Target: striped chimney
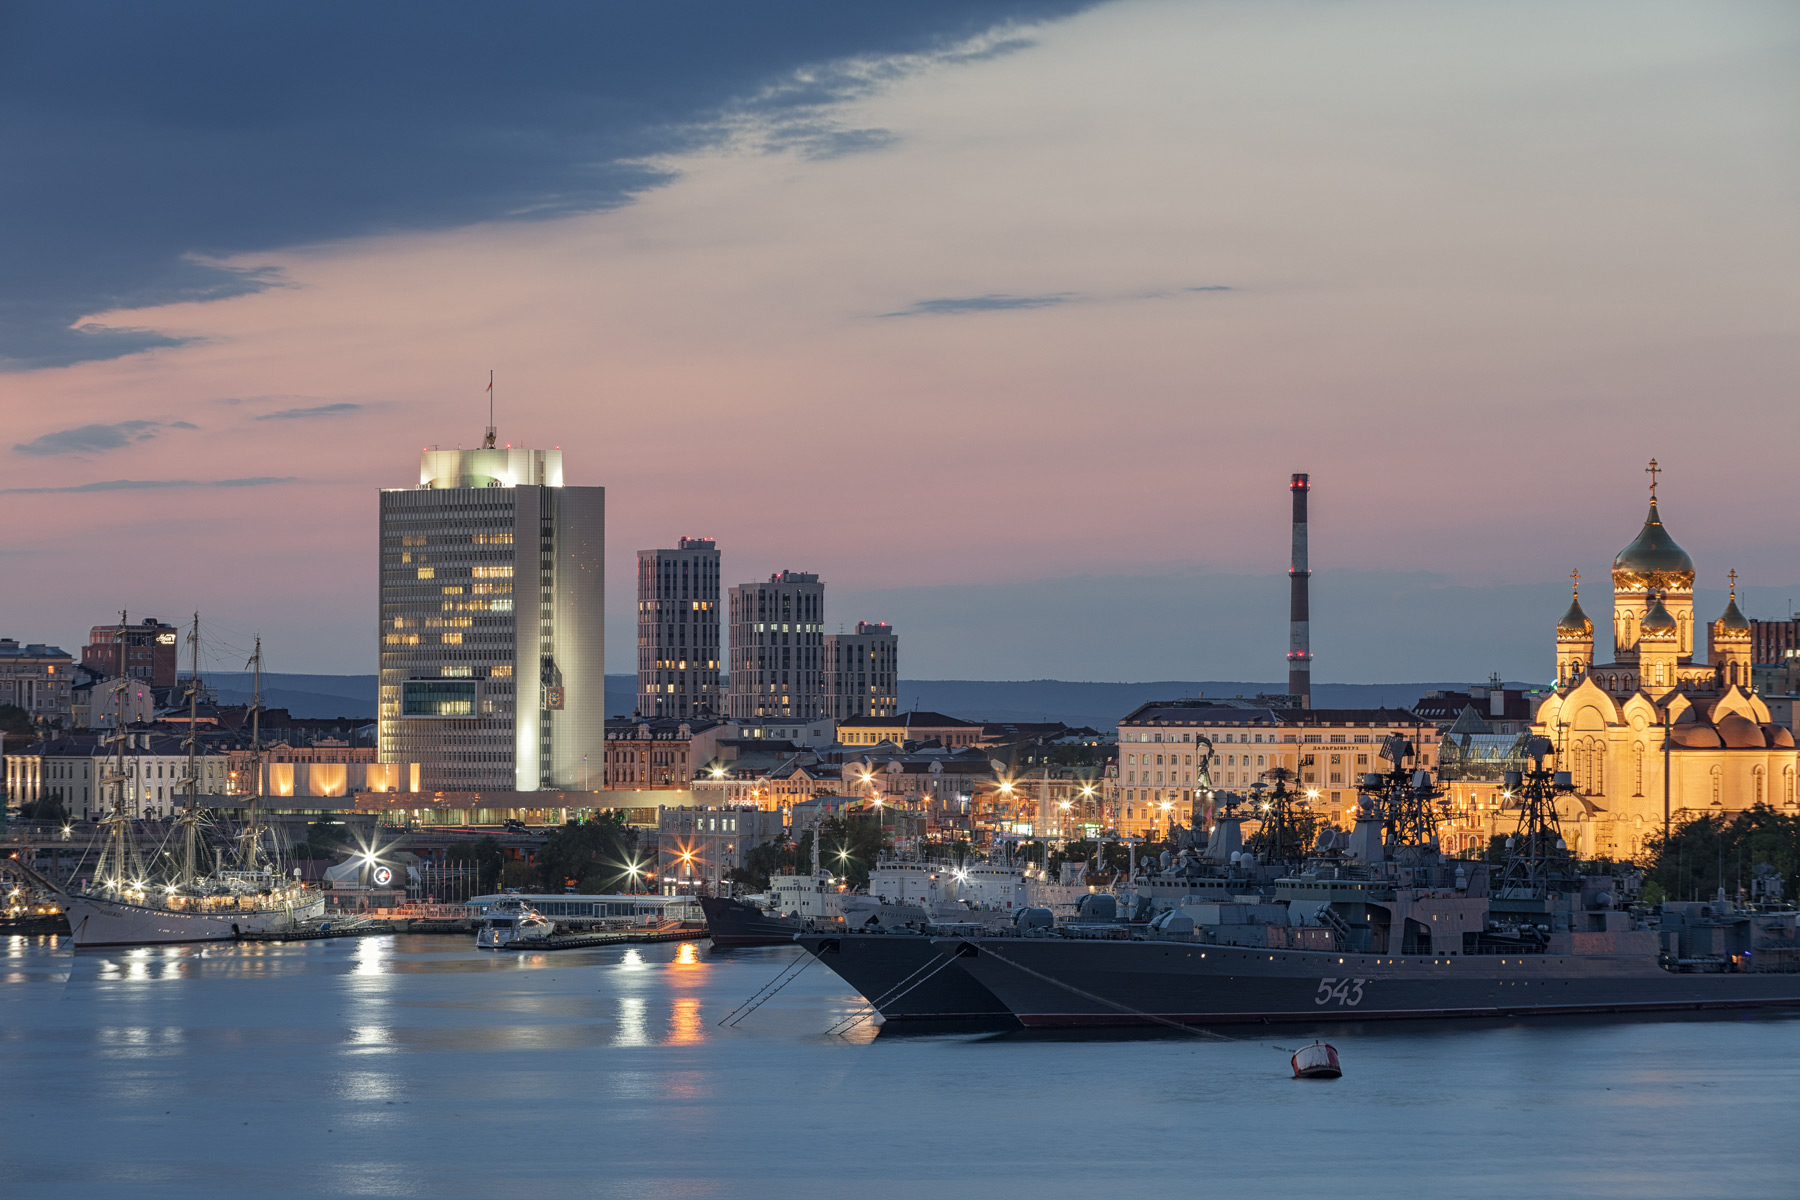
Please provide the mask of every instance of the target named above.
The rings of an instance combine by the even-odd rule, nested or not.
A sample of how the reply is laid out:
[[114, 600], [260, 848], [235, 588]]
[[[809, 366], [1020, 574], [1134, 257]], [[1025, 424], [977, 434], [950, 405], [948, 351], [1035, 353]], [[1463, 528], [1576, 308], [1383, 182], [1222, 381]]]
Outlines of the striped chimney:
[[1311, 661], [1309, 623], [1309, 586], [1310, 572], [1308, 564], [1307, 499], [1310, 488], [1308, 474], [1297, 473], [1292, 475], [1290, 486], [1293, 505], [1290, 580], [1290, 648], [1288, 654], [1288, 692], [1297, 696], [1302, 708], [1310, 708], [1310, 677]]

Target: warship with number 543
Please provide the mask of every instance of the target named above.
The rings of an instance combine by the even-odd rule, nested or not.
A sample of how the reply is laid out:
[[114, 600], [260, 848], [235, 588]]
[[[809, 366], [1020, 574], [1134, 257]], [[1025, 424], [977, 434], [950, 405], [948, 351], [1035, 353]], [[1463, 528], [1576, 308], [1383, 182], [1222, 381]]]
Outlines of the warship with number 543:
[[1413, 745], [1396, 736], [1383, 748], [1392, 770], [1364, 776], [1354, 830], [1326, 830], [1310, 848], [1294, 842], [1300, 800], [1277, 771], [1274, 789], [1259, 795], [1257, 849], [1245, 848], [1236, 798], [1228, 795], [1205, 846], [1189, 845], [1119, 889], [1085, 896], [1074, 919], [1059, 922], [1049, 910], [1025, 908], [1002, 932], [964, 927], [802, 934], [796, 940], [860, 991], [887, 1019], [1020, 1024], [1031, 1028], [1221, 1024], [1332, 1019], [1483, 1017], [1800, 1005], [1800, 957], [1794, 909], [1766, 892], [1759, 906], [1666, 902], [1654, 910], [1629, 901], [1630, 877], [1583, 873], [1558, 831], [1555, 800], [1574, 791], [1567, 772], [1555, 770], [1549, 739], [1530, 739], [1527, 769], [1509, 773], [1504, 783], [1518, 805], [1518, 825], [1499, 863], [1459, 860], [1440, 854], [1433, 835], [1441, 792], [1424, 769], [1407, 769]]

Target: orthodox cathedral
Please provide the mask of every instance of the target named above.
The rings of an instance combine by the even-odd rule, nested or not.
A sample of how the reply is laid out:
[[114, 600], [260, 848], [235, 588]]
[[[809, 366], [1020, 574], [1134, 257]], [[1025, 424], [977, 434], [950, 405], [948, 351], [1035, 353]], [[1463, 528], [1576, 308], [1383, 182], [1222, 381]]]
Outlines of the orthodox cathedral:
[[1641, 852], [1645, 838], [1705, 813], [1733, 813], [1761, 804], [1796, 813], [1796, 768], [1800, 760], [1791, 731], [1772, 722], [1769, 708], [1751, 688], [1751, 630], [1736, 601], [1734, 571], [1725, 612], [1707, 625], [1705, 661], [1695, 657], [1694, 563], [1661, 522], [1656, 493], [1657, 464], [1652, 459], [1649, 511], [1642, 530], [1614, 559], [1611, 660], [1595, 662], [1595, 627], [1580, 605], [1578, 572], [1574, 598], [1556, 628], [1557, 687], [1536, 713], [1533, 729], [1557, 746], [1559, 768], [1571, 771], [1577, 794], [1558, 805], [1569, 847], [1584, 857], [1630, 858]]

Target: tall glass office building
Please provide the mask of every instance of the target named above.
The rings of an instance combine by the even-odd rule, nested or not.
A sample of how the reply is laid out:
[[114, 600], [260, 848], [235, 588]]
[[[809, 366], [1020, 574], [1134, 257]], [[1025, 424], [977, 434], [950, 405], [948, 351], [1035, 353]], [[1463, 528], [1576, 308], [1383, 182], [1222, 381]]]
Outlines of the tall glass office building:
[[600, 788], [604, 761], [604, 487], [564, 487], [561, 451], [496, 447], [490, 444], [471, 450], [425, 450], [417, 488], [383, 490], [380, 496], [379, 761], [420, 763], [422, 789], [454, 791]]

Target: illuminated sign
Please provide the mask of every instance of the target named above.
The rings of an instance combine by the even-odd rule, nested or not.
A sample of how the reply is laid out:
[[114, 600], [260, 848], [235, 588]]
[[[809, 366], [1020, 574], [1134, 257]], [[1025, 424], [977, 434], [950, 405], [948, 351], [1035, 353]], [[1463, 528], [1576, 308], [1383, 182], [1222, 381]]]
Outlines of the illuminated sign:
[[177, 639], [176, 634], [172, 632], [165, 632], [157, 635], [156, 640], [157, 644], [162, 645], [174, 645]]
[[545, 689], [545, 705], [547, 709], [559, 711], [565, 708], [565, 695], [563, 686], [550, 686]]
[[376, 886], [384, 887], [389, 885], [394, 877], [392, 871], [387, 866], [377, 866], [372, 873], [372, 877]]

